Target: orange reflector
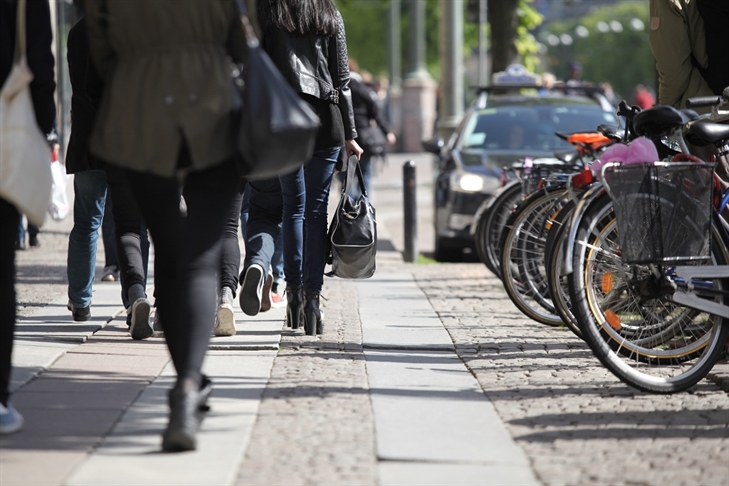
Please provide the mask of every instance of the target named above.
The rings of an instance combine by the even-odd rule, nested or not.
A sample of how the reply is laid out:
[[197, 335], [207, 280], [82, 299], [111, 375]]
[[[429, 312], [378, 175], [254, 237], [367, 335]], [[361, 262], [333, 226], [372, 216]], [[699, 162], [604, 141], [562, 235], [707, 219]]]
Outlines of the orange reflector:
[[586, 186], [592, 183], [593, 179], [592, 171], [589, 169], [585, 170], [572, 176], [571, 183], [573, 188], [578, 188]]
[[611, 273], [610, 272], [606, 272], [602, 277], [601, 282], [601, 286], [602, 292], [606, 294], [610, 292], [613, 288], [614, 281]]
[[619, 316], [611, 310], [607, 310], [604, 314], [607, 322], [612, 328], [619, 331], [622, 327]]

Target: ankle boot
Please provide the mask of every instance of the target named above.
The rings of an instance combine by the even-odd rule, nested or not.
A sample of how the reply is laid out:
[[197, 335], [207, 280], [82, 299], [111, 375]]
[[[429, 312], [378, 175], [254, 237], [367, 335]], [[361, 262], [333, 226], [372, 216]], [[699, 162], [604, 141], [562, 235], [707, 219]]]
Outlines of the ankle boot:
[[322, 334], [322, 314], [319, 305], [320, 293], [307, 293], [305, 306], [304, 309], [306, 319], [305, 324], [305, 330], [307, 335]]
[[304, 303], [303, 286], [293, 287], [294, 288], [287, 287], [286, 290], [287, 299], [286, 320], [287, 326], [297, 330], [303, 323], [304, 317]]

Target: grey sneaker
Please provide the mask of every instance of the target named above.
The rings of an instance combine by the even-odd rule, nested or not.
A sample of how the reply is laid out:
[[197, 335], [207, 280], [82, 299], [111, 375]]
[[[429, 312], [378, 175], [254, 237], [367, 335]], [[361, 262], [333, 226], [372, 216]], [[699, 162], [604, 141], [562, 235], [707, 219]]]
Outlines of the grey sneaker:
[[217, 313], [215, 326], [213, 331], [215, 336], [232, 336], [236, 334], [234, 311], [234, 300], [232, 290], [228, 287], [222, 287], [221, 294]]
[[113, 282], [119, 280], [119, 270], [116, 265], [105, 266], [102, 274], [101, 281], [108, 282]]
[[130, 329], [129, 331], [132, 338], [136, 340], [141, 340], [146, 339], [152, 336], [154, 332], [152, 325], [150, 323], [151, 304], [147, 298], [138, 298], [132, 305], [130, 309], [131, 319]]
[[18, 431], [23, 427], [24, 421], [22, 416], [14, 407], [10, 402], [6, 406], [0, 403], [0, 435], [6, 435], [14, 433]]
[[259, 264], [252, 264], [246, 269], [242, 284], [239, 299], [239, 303], [242, 310], [246, 315], [253, 316], [257, 315], [261, 310], [261, 301], [264, 282], [264, 270]]

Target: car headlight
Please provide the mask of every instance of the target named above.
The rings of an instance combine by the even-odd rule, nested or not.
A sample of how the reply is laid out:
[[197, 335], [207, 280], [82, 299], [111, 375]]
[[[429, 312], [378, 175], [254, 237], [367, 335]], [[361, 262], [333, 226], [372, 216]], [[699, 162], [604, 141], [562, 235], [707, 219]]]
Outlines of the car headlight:
[[459, 172], [454, 172], [451, 176], [451, 186], [453, 190], [472, 193], [480, 192], [484, 190], [484, 188], [489, 186], [489, 184], [485, 177], [478, 174]]

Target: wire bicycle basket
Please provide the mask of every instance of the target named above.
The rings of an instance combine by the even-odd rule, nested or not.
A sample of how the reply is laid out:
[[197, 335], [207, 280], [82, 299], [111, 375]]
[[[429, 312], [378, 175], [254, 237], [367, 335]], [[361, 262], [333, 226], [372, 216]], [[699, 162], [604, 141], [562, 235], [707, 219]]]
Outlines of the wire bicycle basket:
[[640, 164], [607, 163], [602, 169], [602, 179], [605, 187], [612, 200], [618, 227], [618, 239], [622, 261], [629, 264], [674, 263], [706, 260], [710, 257], [710, 235], [712, 207], [713, 175], [714, 165], [710, 163], [658, 162], [648, 162]]

